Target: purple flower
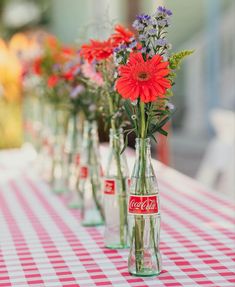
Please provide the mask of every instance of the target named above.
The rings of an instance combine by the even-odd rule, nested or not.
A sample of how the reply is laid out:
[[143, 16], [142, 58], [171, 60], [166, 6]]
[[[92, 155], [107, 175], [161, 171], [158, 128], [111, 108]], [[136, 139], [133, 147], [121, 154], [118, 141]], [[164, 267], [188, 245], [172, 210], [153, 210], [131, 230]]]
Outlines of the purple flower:
[[77, 86], [71, 91], [70, 96], [71, 99], [76, 99], [79, 94], [80, 94], [84, 91], [84, 87], [83, 85], [79, 85]]
[[157, 34], [157, 30], [155, 29], [150, 29], [149, 31], [148, 29], [148, 34], [152, 36], [156, 35]]
[[166, 108], [170, 110], [174, 110], [175, 108], [174, 104], [173, 104], [169, 102], [166, 104]]
[[114, 48], [114, 52], [116, 53], [120, 52], [120, 48], [119, 47], [115, 47], [117, 48]]
[[127, 48], [126, 44], [123, 44], [119, 46], [121, 50], [125, 50]]
[[147, 40], [147, 39], [146, 35], [142, 34], [140, 34], [139, 37], [139, 41], [142, 41], [143, 42]]
[[135, 30], [139, 31], [143, 30], [145, 26], [141, 23], [140, 24], [139, 20], [135, 20], [132, 25], [134, 29], [137, 29]]
[[162, 27], [167, 26], [169, 26], [169, 23], [168, 19], [161, 19], [163, 20], [158, 20], [158, 25]]
[[129, 44], [129, 48], [133, 49], [134, 48], [137, 46], [137, 41], [135, 40], [133, 41]]
[[164, 8], [166, 7], [160, 6], [159, 6], [157, 10], [159, 13], [162, 13], [166, 15], [171, 16], [173, 14], [171, 10]]
[[166, 43], [168, 43], [166, 39], [158, 39], [155, 41], [155, 45], [158, 46], [164, 46], [168, 44]]
[[137, 15], [136, 19], [137, 17], [137, 20], [145, 22], [146, 21], [150, 20], [151, 18], [151, 16], [147, 14], [139, 14], [141, 15]]

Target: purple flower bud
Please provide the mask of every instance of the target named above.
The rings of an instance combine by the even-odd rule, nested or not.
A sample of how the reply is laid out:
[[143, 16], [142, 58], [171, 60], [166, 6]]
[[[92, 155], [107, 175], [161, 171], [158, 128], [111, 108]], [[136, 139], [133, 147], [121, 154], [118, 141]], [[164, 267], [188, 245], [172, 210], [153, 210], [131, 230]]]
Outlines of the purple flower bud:
[[142, 34], [140, 34], [139, 37], [139, 41], [142, 41], [143, 42], [147, 40], [147, 39], [146, 35]]
[[161, 19], [163, 20], [158, 20], [158, 25], [162, 27], [169, 26], [169, 22], [168, 19]]
[[174, 110], [175, 108], [174, 104], [173, 104], [169, 102], [166, 104], [166, 108], [170, 110]]
[[168, 16], [171, 16], [173, 14], [171, 10], [164, 8], [166, 7], [160, 6], [159, 6], [157, 10], [158, 12], [164, 14]]
[[152, 36], [156, 35], [157, 34], [157, 30], [155, 29], [150, 29], [149, 31], [148, 29], [148, 34]]
[[124, 50], [128, 47], [127, 46], [126, 44], [122, 44], [121, 46], [120, 44], [120, 49], [123, 50]]
[[135, 20], [132, 25], [134, 29], [137, 29], [135, 30], [140, 31], [144, 29], [144, 25], [143, 24], [138, 21], [140, 20]]
[[168, 43], [166, 39], [158, 39], [155, 41], [155, 45], [158, 46], [164, 46], [168, 44], [166, 43]]
[[151, 18], [151, 16], [147, 14], [139, 14], [141, 15], [137, 15], [136, 19], [137, 17], [137, 20], [145, 22], [146, 21], [150, 20]]
[[117, 48], [114, 48], [114, 52], [116, 53], [120, 52], [120, 48], [119, 47], [115, 47]]
[[137, 46], [137, 41], [135, 40], [133, 41], [129, 44], [129, 48], [133, 49], [134, 48]]

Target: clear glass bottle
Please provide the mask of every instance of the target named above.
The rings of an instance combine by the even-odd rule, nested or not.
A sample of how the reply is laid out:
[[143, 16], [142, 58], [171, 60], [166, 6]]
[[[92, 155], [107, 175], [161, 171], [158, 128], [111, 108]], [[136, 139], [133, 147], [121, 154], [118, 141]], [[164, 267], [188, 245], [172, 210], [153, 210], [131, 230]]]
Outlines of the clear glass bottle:
[[104, 213], [102, 203], [102, 171], [100, 162], [99, 151], [98, 135], [97, 128], [97, 123], [94, 121], [85, 121], [84, 124], [83, 143], [80, 169], [79, 174], [79, 189], [81, 193], [83, 198], [82, 211], [82, 224], [85, 226], [93, 226], [102, 225], [104, 222]]
[[71, 113], [69, 120], [64, 152], [65, 156], [65, 172], [66, 186], [68, 186], [69, 192], [69, 199], [68, 206], [71, 208], [79, 208], [81, 205], [81, 198], [79, 198], [79, 194], [77, 188], [78, 175], [78, 171], [80, 163], [80, 155], [82, 138], [81, 133], [81, 127], [82, 123], [78, 113]]
[[161, 257], [159, 248], [160, 232], [160, 220], [159, 195], [156, 177], [151, 162], [150, 139], [144, 139], [136, 138], [136, 156], [135, 163], [130, 183], [130, 191], [128, 203], [128, 218], [130, 238], [130, 251], [128, 261], [128, 269], [130, 273], [136, 276], [152, 276], [160, 274], [161, 270]]
[[108, 161], [106, 168], [104, 183], [104, 208], [106, 221], [105, 222], [105, 231], [104, 235], [105, 247], [115, 249], [128, 247], [128, 235], [127, 212], [127, 182], [129, 174], [128, 169], [126, 158], [124, 153], [121, 154], [122, 149], [124, 144], [123, 141], [123, 133], [120, 128], [116, 133], [114, 130], [110, 129], [109, 141], [110, 143]]
[[51, 105], [46, 102], [44, 102], [44, 113], [42, 125], [41, 140], [41, 147], [37, 162], [39, 172], [43, 179], [47, 181], [50, 181], [50, 176], [51, 176], [50, 172], [52, 169], [52, 149], [53, 143], [51, 127]]
[[66, 187], [64, 171], [64, 159], [63, 152], [64, 146], [65, 130], [66, 116], [66, 112], [63, 110], [55, 106], [54, 108], [53, 115], [52, 115], [54, 119], [53, 124], [53, 158], [52, 162], [51, 183], [53, 192], [60, 194], [64, 193], [67, 190]]

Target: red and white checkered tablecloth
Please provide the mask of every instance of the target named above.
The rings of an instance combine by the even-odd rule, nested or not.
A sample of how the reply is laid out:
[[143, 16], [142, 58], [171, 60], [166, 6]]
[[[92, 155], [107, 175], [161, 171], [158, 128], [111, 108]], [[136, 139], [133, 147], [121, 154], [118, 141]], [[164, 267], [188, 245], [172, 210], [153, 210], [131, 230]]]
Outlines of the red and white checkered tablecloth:
[[[149, 278], [132, 277], [127, 270], [127, 262], [128, 250], [111, 250], [103, 248], [103, 227], [95, 228], [85, 228], [80, 225], [80, 214], [78, 210], [69, 210], [63, 199], [52, 194], [48, 187], [36, 174], [33, 170], [32, 165], [27, 163], [25, 151], [0, 152], [0, 287], [25, 287], [29, 286], [40, 287], [75, 287], [105, 286], [126, 287], [131, 286], [136, 287], [153, 286], [158, 287], [165, 286], [172, 287], [178, 286], [235, 287], [235, 255], [234, 244], [235, 240], [234, 219], [235, 206], [231, 200], [214, 192], [208, 190], [195, 181], [177, 172], [158, 163], [154, 162], [158, 179], [161, 196], [162, 227], [161, 232], [161, 249], [163, 260], [163, 270], [160, 276]], [[133, 163], [133, 155], [129, 155], [129, 162]], [[105, 147], [101, 153], [105, 155]]]

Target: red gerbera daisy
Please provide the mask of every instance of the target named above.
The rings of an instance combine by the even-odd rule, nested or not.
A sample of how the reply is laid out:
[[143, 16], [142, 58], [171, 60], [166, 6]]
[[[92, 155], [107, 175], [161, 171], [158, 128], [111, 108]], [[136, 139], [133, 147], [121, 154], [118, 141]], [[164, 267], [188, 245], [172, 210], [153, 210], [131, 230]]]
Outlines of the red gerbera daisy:
[[119, 74], [120, 78], [116, 82], [116, 89], [120, 94], [124, 98], [128, 98], [133, 101], [140, 97], [141, 101], [146, 103], [155, 101], [157, 98], [161, 98], [166, 94], [166, 90], [172, 86], [169, 80], [165, 78], [170, 72], [168, 68], [169, 63], [164, 61], [162, 57], [158, 54], [153, 57], [152, 59], [144, 60], [142, 54], [138, 52], [139, 53], [130, 53], [129, 62], [125, 65], [121, 65], [119, 68]]
[[49, 88], [52, 88], [56, 86], [59, 81], [59, 77], [55, 75], [51, 75], [48, 79], [47, 84]]
[[90, 44], [86, 44], [82, 45], [81, 50], [81, 55], [90, 63], [94, 60], [98, 61], [103, 60], [109, 58], [112, 53], [113, 49], [112, 45], [111, 40], [104, 41], [92, 40], [91, 39]]
[[115, 28], [115, 33], [110, 36], [112, 37], [110, 37], [114, 47], [117, 47], [119, 44], [124, 43], [129, 43], [131, 38], [135, 35], [128, 29], [121, 25], [116, 25]]
[[42, 58], [39, 58], [35, 59], [35, 60], [33, 64], [33, 70], [36, 75], [40, 75], [42, 74], [42, 70], [41, 66], [42, 62]]

